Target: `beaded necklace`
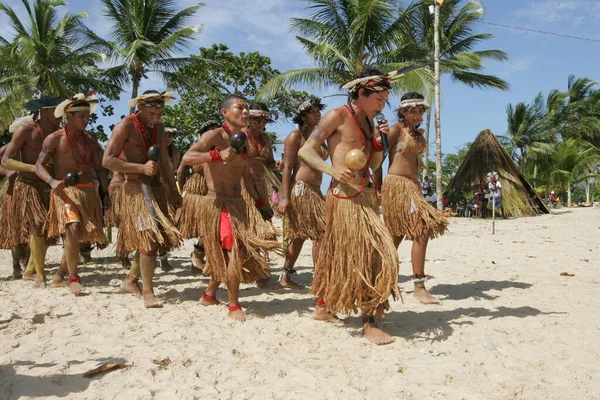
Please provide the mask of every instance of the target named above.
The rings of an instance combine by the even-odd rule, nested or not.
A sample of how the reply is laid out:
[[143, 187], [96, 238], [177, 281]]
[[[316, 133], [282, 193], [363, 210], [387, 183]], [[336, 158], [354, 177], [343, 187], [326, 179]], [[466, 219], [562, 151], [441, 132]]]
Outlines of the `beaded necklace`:
[[73, 158], [77, 165], [91, 165], [93, 158], [94, 157], [90, 157], [89, 163], [87, 160], [88, 156], [92, 156], [92, 149], [87, 138], [84, 133], [82, 134], [84, 139], [83, 154], [82, 154], [79, 145], [74, 145], [73, 140], [66, 126], [65, 125], [64, 131], [68, 141], [71, 151], [73, 155]]
[[139, 112], [135, 112], [133, 115], [134, 122], [136, 129], [140, 135], [144, 143], [147, 150], [153, 145], [156, 144], [157, 136], [157, 126], [154, 126], [152, 129], [151, 137], [148, 137], [147, 129], [142, 122], [138, 115]]

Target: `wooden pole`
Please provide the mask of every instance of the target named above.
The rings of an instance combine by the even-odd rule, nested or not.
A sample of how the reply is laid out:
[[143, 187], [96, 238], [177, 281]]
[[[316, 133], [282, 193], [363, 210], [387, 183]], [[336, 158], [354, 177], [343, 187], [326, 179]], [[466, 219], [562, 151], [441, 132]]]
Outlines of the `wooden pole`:
[[436, 184], [437, 206], [438, 210], [443, 210], [442, 170], [441, 163], [442, 158], [441, 145], [440, 107], [440, 25], [440, 5], [438, 1], [434, 1], [434, 79], [435, 83], [434, 90], [434, 99], [435, 105], [434, 114], [434, 118], [436, 138]]

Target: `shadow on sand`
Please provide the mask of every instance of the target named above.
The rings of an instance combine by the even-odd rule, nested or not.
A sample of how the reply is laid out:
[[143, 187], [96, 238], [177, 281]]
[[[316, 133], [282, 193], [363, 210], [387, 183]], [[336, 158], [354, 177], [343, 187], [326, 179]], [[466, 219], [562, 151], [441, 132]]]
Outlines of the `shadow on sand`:
[[[33, 376], [17, 373], [17, 367], [26, 367], [27, 369], [40, 368], [48, 368], [56, 366], [58, 364], [51, 363], [37, 364], [33, 362], [16, 361], [15, 363], [0, 366], [0, 389], [2, 392], [1, 399], [18, 399], [24, 397], [67, 397], [72, 394], [84, 392], [89, 386], [92, 380], [102, 379], [106, 374], [100, 374], [93, 378], [84, 378], [82, 373], [74, 374], [68, 374], [60, 373], [37, 376]], [[127, 363], [125, 359], [108, 357], [94, 360], [98, 365], [105, 363]], [[85, 361], [74, 360], [69, 362], [68, 365], [81, 364]]]
[[444, 296], [440, 300], [462, 300], [470, 298], [492, 300], [498, 298], [498, 295], [491, 295], [484, 292], [494, 290], [499, 291], [512, 288], [519, 289], [528, 289], [533, 285], [529, 283], [506, 281], [489, 281], [481, 280], [479, 281], [474, 281], [457, 284], [439, 284], [431, 287], [430, 292], [435, 295]]

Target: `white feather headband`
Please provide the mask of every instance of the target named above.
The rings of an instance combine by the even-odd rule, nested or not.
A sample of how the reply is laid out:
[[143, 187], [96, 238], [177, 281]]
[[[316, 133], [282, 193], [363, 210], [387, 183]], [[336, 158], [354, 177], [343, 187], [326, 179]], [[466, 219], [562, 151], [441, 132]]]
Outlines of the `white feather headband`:
[[176, 100], [173, 94], [174, 92], [166, 91], [161, 93], [155, 92], [147, 93], [132, 99], [128, 101], [129, 108], [134, 108], [140, 104], [148, 101], [149, 100], [161, 100], [164, 104], [168, 104]]
[[68, 113], [80, 111], [90, 111], [91, 114], [95, 113], [96, 110], [99, 104], [99, 101], [94, 92], [93, 93], [86, 95], [82, 93], [77, 94], [59, 104], [56, 108], [54, 114], [56, 118], [63, 118]]
[[9, 127], [9, 133], [12, 134], [18, 129], [23, 126], [27, 124], [32, 123], [34, 122], [33, 118], [33, 114], [30, 114], [15, 120]]

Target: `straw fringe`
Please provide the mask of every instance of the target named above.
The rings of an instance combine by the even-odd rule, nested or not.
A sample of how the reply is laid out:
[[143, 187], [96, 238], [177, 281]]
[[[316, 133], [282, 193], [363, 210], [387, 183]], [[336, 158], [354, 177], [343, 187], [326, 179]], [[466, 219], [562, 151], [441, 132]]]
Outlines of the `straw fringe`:
[[108, 189], [111, 205], [111, 207], [105, 211], [104, 219], [104, 223], [106, 227], [119, 227], [119, 218], [122, 201], [121, 197], [122, 191], [123, 181], [118, 181], [112, 182], [109, 185]]
[[65, 195], [76, 206], [81, 217], [80, 223], [83, 229], [83, 236], [79, 242], [89, 242], [98, 246], [105, 246], [108, 242], [103, 230], [103, 225], [102, 208], [96, 187], [89, 188], [73, 187], [67, 187], [59, 192], [52, 190], [48, 223], [48, 237], [53, 238], [66, 236], [67, 221], [65, 219]]
[[388, 174], [382, 187], [381, 199], [382, 199], [384, 222], [393, 236], [403, 236], [410, 241], [426, 236], [430, 239], [443, 235], [447, 230], [448, 220], [443, 213], [428, 204], [422, 194], [420, 184], [408, 178], [396, 175]]
[[[325, 231], [325, 217], [326, 211], [325, 204], [325, 200], [318, 186], [307, 185], [302, 182], [297, 182], [292, 189], [289, 206], [284, 217], [284, 237], [291, 240], [298, 239], [311, 240], [316, 241], [321, 239]], [[296, 190], [303, 185], [305, 189], [303, 194], [296, 195]]]
[[[368, 187], [359, 195], [350, 199], [335, 198], [330, 192], [326, 198], [327, 220], [325, 233], [321, 241], [321, 245], [313, 279], [312, 290], [316, 295], [322, 297], [330, 311], [346, 313], [360, 309], [366, 314], [380, 317], [389, 306], [388, 299], [391, 294], [395, 299], [400, 293], [397, 285], [398, 273], [398, 258], [391, 236], [379, 217], [377, 196], [374, 189]], [[358, 190], [355, 186], [338, 184], [341, 196], [354, 196]]]
[[[256, 209], [254, 200], [247, 191], [243, 179], [241, 181], [241, 189], [242, 197], [246, 203], [248, 208], [251, 212], [249, 213], [250, 225], [258, 228], [257, 233], [260, 238], [267, 240], [276, 240], [279, 233], [272, 223], [264, 220], [261, 215]], [[266, 181], [255, 181], [255, 184], [260, 195], [263, 200], [267, 201], [268, 197], [262, 197], [267, 189]]]
[[[148, 184], [148, 195], [150, 204], [147, 204], [140, 182], [125, 182], [122, 187], [122, 204], [127, 204], [127, 207], [120, 207], [119, 229], [117, 241], [117, 255], [124, 255], [137, 250], [149, 253], [157, 242], [161, 251], [168, 251], [179, 246], [181, 241], [180, 234], [168, 217], [168, 212], [164, 209], [166, 198], [161, 186], [152, 186]], [[159, 200], [162, 192], [164, 200]], [[149, 206], [154, 211], [155, 215], [150, 211]]]
[[[257, 219], [251, 214], [259, 214], [253, 207], [248, 207], [246, 202], [242, 197], [208, 196], [197, 196], [198, 207], [197, 212], [197, 217], [201, 224], [203, 242], [207, 259], [207, 263], [204, 269], [204, 273], [220, 282], [226, 282], [228, 274], [226, 263], [220, 240], [220, 218], [222, 207], [226, 209], [229, 214], [232, 226], [234, 243], [232, 251], [228, 253], [229, 261], [234, 266], [237, 277], [244, 283], [251, 283], [259, 279], [264, 279], [270, 275], [270, 269], [268, 263], [268, 251], [279, 249], [282, 244], [275, 241], [265, 239], [258, 233], [267, 229], [252, 222]], [[261, 219], [261, 225], [268, 226], [269, 224]], [[241, 249], [238, 243], [244, 243]]]
[[0, 216], [0, 248], [5, 249], [12, 248], [20, 244], [28, 243], [31, 235], [37, 232], [44, 233], [44, 227], [47, 221], [48, 215], [48, 209], [50, 201], [50, 187], [44, 182], [40, 180], [31, 180], [19, 177], [13, 183], [9, 183], [6, 179], [2, 189], [2, 212]]
[[200, 238], [202, 231], [201, 229], [202, 221], [198, 218], [197, 211], [201, 206], [200, 197], [205, 196], [208, 191], [206, 180], [202, 168], [198, 172], [194, 172], [187, 181], [183, 187], [182, 196], [183, 199], [181, 208], [178, 209], [175, 221], [177, 226], [180, 231], [183, 238], [185, 239]]

